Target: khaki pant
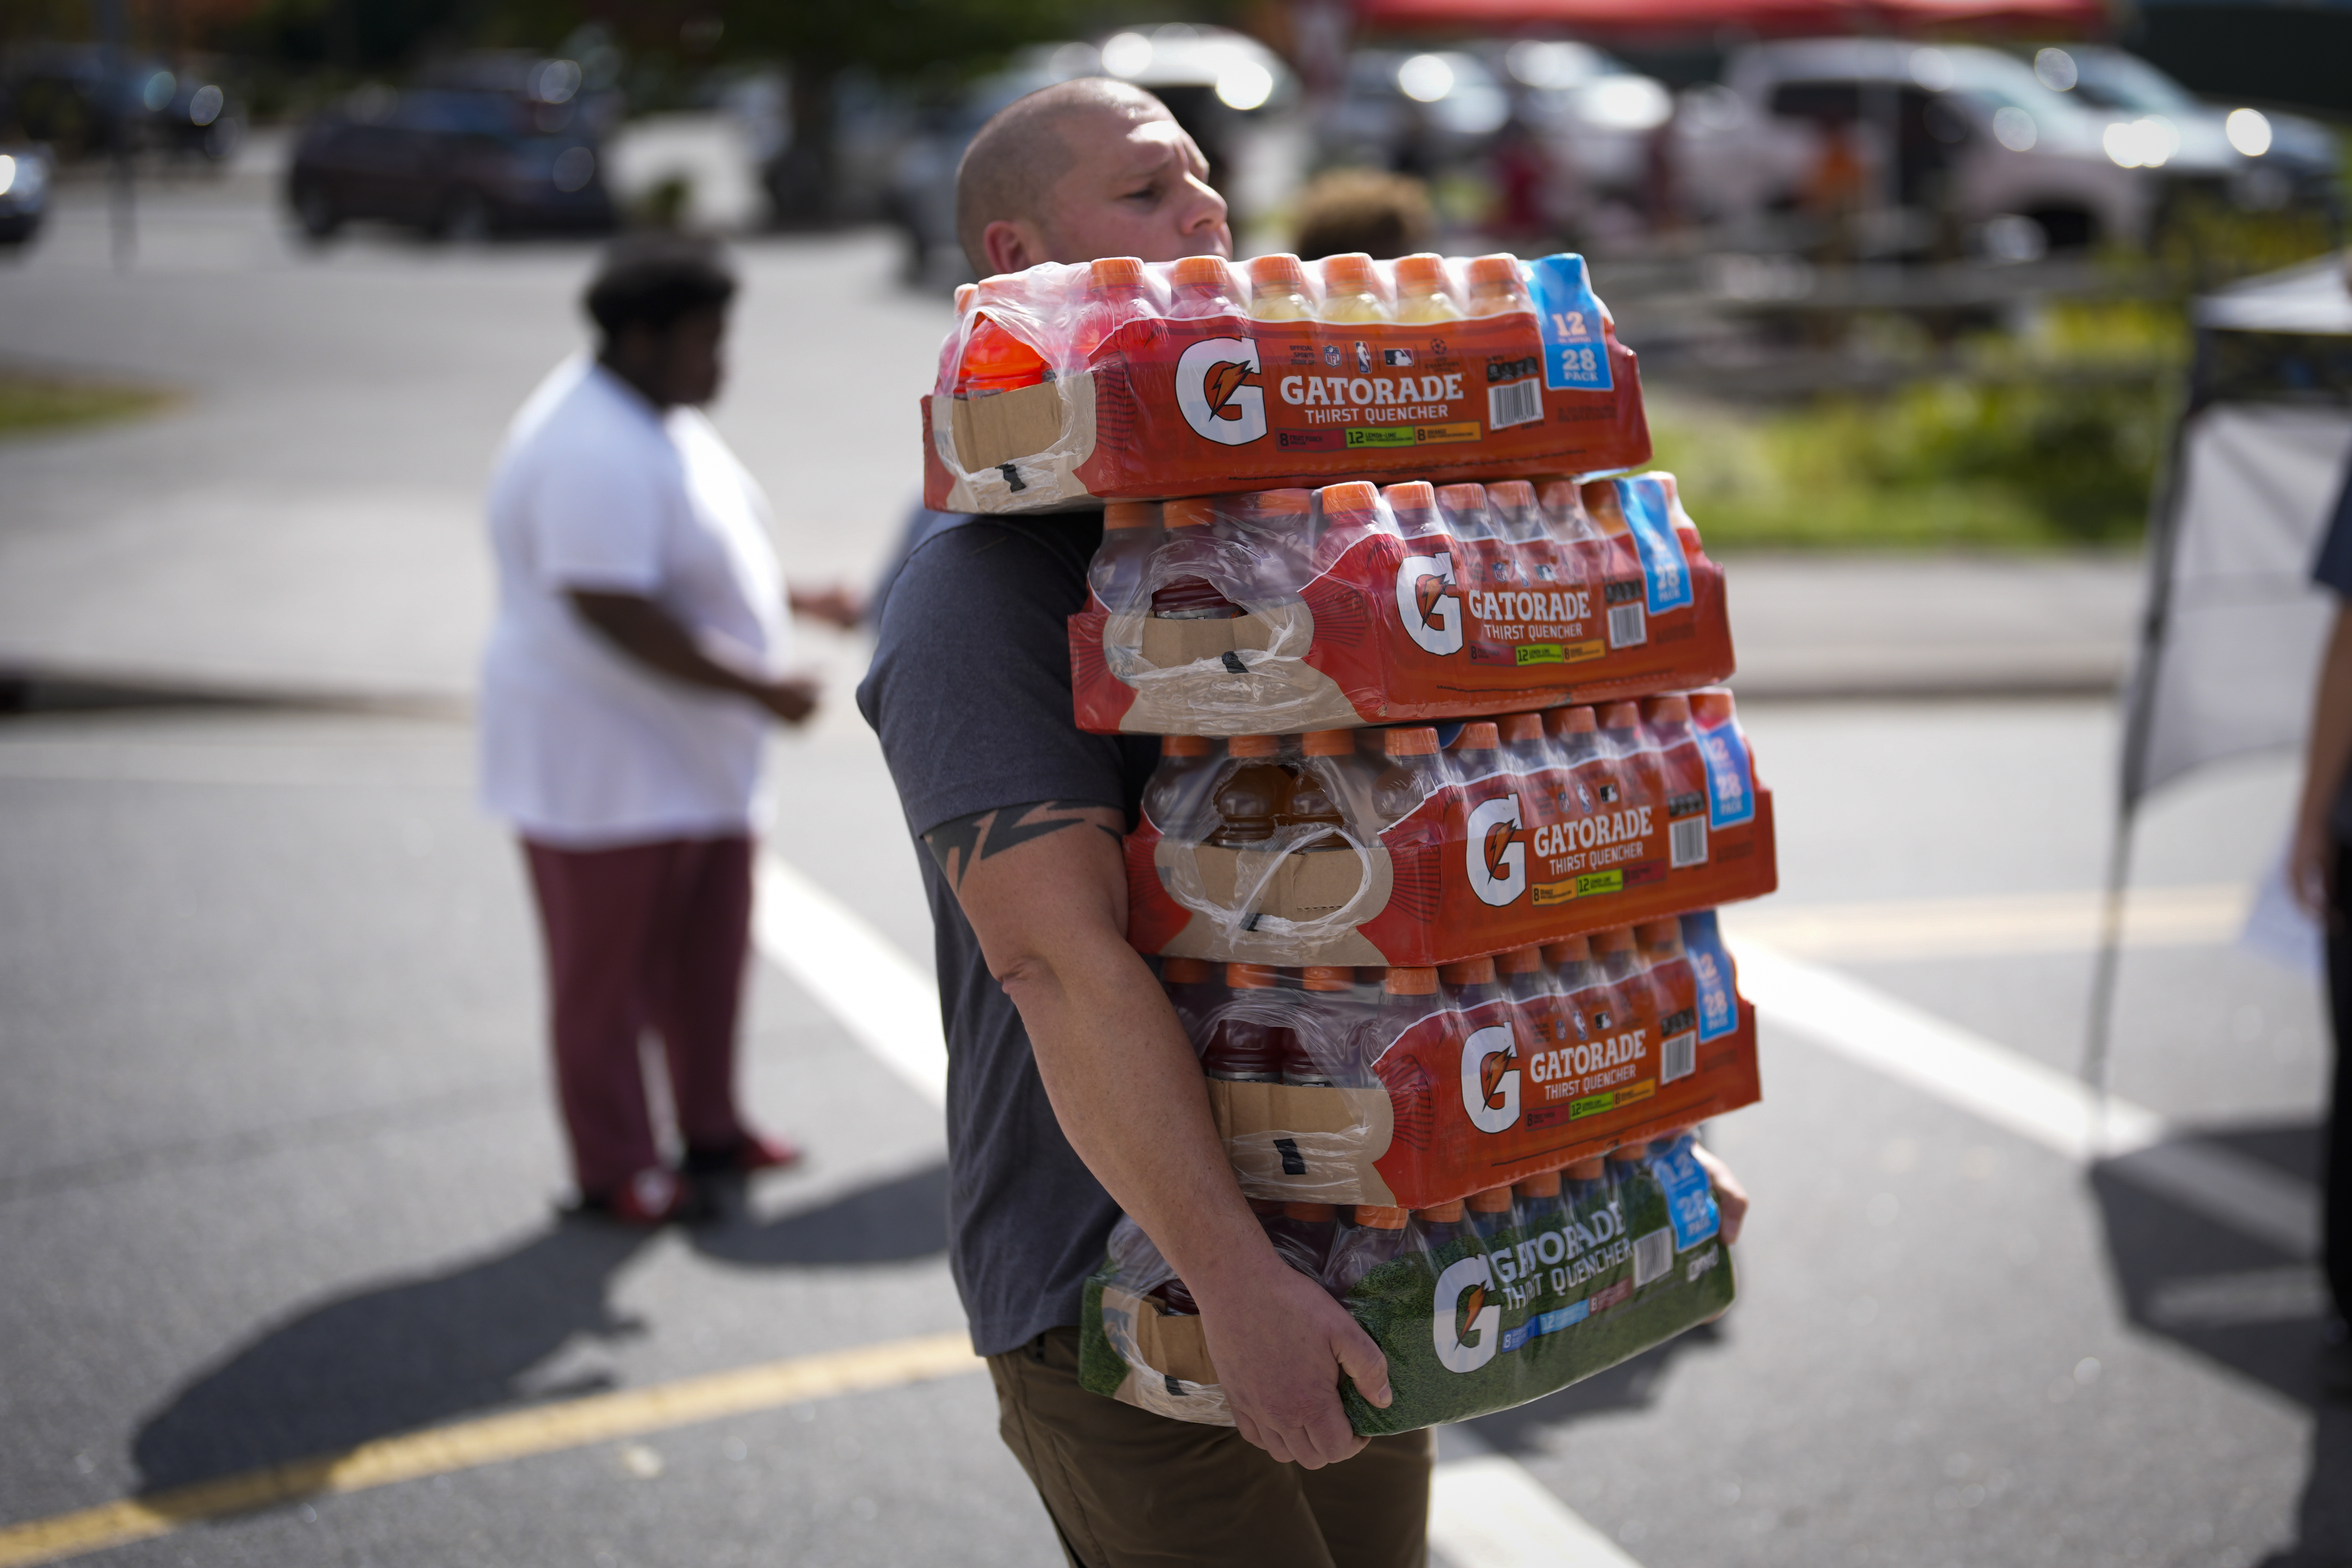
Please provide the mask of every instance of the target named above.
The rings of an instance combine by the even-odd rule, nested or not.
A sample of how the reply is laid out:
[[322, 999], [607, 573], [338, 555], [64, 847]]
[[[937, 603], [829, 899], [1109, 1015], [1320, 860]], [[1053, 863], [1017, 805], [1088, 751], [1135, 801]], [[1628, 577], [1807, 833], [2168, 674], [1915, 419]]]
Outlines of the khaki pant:
[[1072, 1568], [1423, 1568], [1433, 1442], [1428, 1430], [1375, 1438], [1354, 1458], [1314, 1471], [1277, 1462], [1228, 1427], [1180, 1422], [1088, 1392], [1077, 1381], [1078, 1331], [1057, 1328], [1015, 1352], [988, 1358], [1000, 1405], [1000, 1434], [1036, 1485]]

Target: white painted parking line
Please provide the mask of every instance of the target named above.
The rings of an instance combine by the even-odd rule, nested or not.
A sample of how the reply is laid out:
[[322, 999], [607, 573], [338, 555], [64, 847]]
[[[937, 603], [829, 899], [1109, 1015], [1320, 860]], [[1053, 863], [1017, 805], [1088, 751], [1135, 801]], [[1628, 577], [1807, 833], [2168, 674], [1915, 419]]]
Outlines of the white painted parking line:
[[[758, 865], [753, 940], [761, 954], [798, 982], [845, 1029], [936, 1105], [944, 1102], [947, 1060], [933, 978], [848, 906], [774, 854], [761, 854]], [[1438, 1465], [1433, 1488], [1431, 1540], [1455, 1568], [1633, 1568], [1633, 1562], [1505, 1455], [1481, 1453]]]
[[2186, 1137], [2154, 1111], [2118, 1099], [2103, 1100], [2077, 1079], [1834, 971], [1797, 959], [1734, 931], [1731, 935], [1740, 989], [1768, 1022], [1787, 1026], [1849, 1058], [2084, 1164], [2105, 1160], [2109, 1169], [2197, 1213], [2305, 1259], [2317, 1256], [2320, 1226], [2318, 1194], [2309, 1185], [2221, 1146]]

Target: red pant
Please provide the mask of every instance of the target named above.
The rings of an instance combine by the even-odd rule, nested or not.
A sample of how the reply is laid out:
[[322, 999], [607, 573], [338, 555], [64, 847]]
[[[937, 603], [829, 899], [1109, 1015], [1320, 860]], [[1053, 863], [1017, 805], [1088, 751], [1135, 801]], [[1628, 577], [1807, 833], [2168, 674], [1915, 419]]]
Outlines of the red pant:
[[523, 841], [546, 944], [556, 1078], [578, 1185], [584, 1194], [607, 1194], [660, 1160], [647, 1104], [640, 1043], [648, 1027], [661, 1038], [680, 1135], [690, 1149], [730, 1150], [743, 1135], [734, 1095], [735, 1036], [747, 951], [751, 896], [751, 844], [747, 837], [658, 842], [587, 852]]

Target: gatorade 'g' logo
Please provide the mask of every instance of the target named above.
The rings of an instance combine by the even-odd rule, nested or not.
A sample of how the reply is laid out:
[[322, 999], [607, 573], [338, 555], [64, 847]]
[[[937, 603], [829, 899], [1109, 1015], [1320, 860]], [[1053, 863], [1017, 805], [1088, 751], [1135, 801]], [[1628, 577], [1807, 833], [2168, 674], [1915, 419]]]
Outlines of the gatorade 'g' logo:
[[1508, 905], [1527, 892], [1526, 846], [1516, 835], [1522, 825], [1519, 799], [1516, 794], [1478, 803], [1467, 815], [1465, 839], [1466, 871], [1473, 892], [1483, 903], [1496, 907]]
[[1393, 590], [1402, 626], [1419, 647], [1443, 657], [1462, 651], [1465, 640], [1461, 597], [1455, 591], [1454, 563], [1450, 554], [1407, 556], [1400, 563]]
[[1207, 338], [1191, 345], [1179, 359], [1174, 376], [1179, 410], [1192, 431], [1212, 442], [1230, 446], [1242, 446], [1264, 437], [1268, 432], [1264, 389], [1255, 378], [1262, 365], [1257, 345], [1252, 338]]
[[1461, 1090], [1465, 1110], [1474, 1125], [1484, 1133], [1498, 1133], [1508, 1130], [1519, 1119], [1519, 1074], [1509, 1026], [1493, 1025], [1473, 1032], [1465, 1041], [1461, 1060]]
[[1475, 1253], [1454, 1263], [1442, 1272], [1435, 1286], [1433, 1338], [1437, 1359], [1445, 1369], [1455, 1373], [1470, 1373], [1490, 1362], [1499, 1347], [1500, 1306], [1487, 1298], [1495, 1284], [1487, 1257]]

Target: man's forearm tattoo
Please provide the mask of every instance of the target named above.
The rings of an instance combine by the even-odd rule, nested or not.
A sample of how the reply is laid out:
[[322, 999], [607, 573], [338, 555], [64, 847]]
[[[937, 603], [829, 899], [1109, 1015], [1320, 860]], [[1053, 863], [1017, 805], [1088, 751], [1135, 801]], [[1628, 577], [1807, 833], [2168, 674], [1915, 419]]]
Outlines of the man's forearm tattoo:
[[1096, 808], [1087, 804], [1047, 801], [995, 808], [953, 819], [922, 835], [923, 841], [953, 890], [974, 865], [1029, 841], [1069, 828], [1092, 826], [1118, 841], [1120, 836], [1113, 829], [1081, 814]]

